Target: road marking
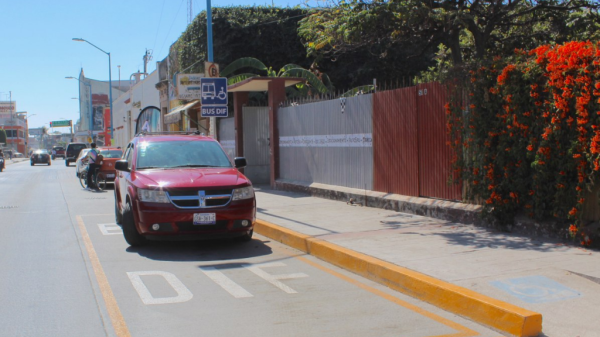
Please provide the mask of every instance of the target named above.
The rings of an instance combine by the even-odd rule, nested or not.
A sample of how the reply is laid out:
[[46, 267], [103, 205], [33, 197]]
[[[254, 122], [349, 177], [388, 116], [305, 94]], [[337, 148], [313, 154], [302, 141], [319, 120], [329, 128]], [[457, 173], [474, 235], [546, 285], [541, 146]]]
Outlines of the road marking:
[[254, 296], [243, 288], [214, 267], [200, 267], [201, 271], [213, 281], [229, 293], [235, 298], [247, 298]]
[[288, 294], [293, 294], [298, 292], [278, 280], [301, 278], [308, 277], [308, 275], [303, 273], [286, 274], [274, 275], [268, 273], [261, 269], [262, 268], [282, 267], [287, 266], [283, 263], [279, 262], [273, 262], [269, 263], [265, 263], [249, 265], [244, 265], [244, 267], [258, 276], [264, 279], [273, 285], [277, 287]]
[[[162, 271], [139, 271], [135, 272], [126, 272], [131, 282], [141, 299], [143, 303], [147, 305], [180, 303], [187, 302], [193, 298], [193, 294], [189, 290], [174, 274]], [[162, 276], [176, 292], [178, 296], [156, 298], [152, 296], [149, 290], [141, 279], [141, 276]]]
[[121, 227], [114, 223], [109, 223], [107, 224], [98, 224], [98, 226], [103, 235], [121, 235], [123, 234], [122, 229]]
[[490, 284], [528, 303], [541, 303], [565, 300], [582, 297], [582, 294], [555, 281], [544, 276], [537, 275], [535, 276], [531, 276], [508, 279], [503, 280], [491, 281]]
[[83, 221], [82, 217], [78, 215], [76, 217], [79, 229], [91, 263], [95, 275], [101, 292], [106, 305], [106, 308], [108, 313], [116, 335], [119, 337], [130, 337], [130, 333], [119, 308], [106, 276], [101, 265]]
[[481, 335], [479, 333], [466, 327], [425, 310], [417, 306], [402, 300], [377, 289], [362, 283], [361, 282], [344, 275], [301, 256], [294, 256], [294, 257], [310, 265], [348, 282], [363, 289], [390, 301], [445, 325], [460, 332], [456, 333], [436, 336], [434, 337], [468, 337]]
[[431, 337], [469, 337], [478, 336], [481, 334], [477, 332], [450, 320], [430, 312], [417, 306], [388, 294], [382, 291], [362, 283], [361, 282], [308, 259], [302, 256], [307, 254], [300, 252], [292, 252], [288, 249], [279, 248], [275, 246], [271, 246], [273, 250], [294, 258], [332, 275], [383, 298], [392, 302], [447, 326], [460, 332], [450, 334], [433, 336]]

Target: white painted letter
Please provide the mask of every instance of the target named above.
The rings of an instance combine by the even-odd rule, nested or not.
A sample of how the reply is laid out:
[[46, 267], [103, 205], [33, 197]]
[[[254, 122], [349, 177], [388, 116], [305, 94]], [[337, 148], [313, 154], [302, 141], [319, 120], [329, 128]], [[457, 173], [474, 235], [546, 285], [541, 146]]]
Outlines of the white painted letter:
[[[160, 271], [141, 271], [137, 272], [126, 272], [142, 301], [145, 305], [159, 304], [180, 303], [188, 301], [192, 299], [193, 295], [175, 275], [171, 273]], [[154, 298], [139, 276], [162, 276], [179, 295], [172, 297]]]
[[203, 273], [234, 297], [237, 298], [244, 298], [253, 297], [253, 295], [247, 291], [214, 267], [200, 267]]
[[308, 275], [302, 273], [271, 275], [260, 268], [278, 267], [282, 267], [286, 264], [279, 262], [274, 262], [272, 263], [265, 263], [254, 265], [249, 265], [243, 266], [252, 272], [285, 292], [289, 294], [297, 293], [295, 290], [286, 285], [279, 281], [280, 280], [308, 277]]

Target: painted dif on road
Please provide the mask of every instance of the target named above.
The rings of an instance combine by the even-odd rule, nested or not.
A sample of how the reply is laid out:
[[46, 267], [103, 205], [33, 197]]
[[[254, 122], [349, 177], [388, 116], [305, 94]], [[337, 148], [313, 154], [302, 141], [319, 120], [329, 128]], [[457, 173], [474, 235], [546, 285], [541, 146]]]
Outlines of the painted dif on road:
[[443, 309], [472, 319], [479, 323], [504, 331], [516, 336], [536, 336], [542, 332], [542, 315], [443, 281], [342, 247], [334, 244], [257, 219], [254, 229], [257, 233], [275, 240], [369, 279], [411, 296], [430, 303]]

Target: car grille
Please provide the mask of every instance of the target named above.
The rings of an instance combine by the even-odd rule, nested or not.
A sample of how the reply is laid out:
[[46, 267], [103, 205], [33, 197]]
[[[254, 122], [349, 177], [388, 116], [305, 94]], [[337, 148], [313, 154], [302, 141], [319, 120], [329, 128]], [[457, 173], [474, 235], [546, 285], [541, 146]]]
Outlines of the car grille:
[[176, 190], [168, 191], [167, 194], [172, 204], [177, 207], [183, 209], [206, 208], [222, 207], [227, 205], [231, 201], [232, 195], [232, 189], [222, 190]]

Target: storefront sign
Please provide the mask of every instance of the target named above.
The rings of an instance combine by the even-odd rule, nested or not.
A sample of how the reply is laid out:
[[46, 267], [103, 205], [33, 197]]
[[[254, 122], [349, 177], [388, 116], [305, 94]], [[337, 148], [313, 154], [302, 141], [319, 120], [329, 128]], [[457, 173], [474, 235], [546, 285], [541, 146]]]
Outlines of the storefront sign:
[[193, 100], [201, 98], [201, 86], [200, 82], [202, 77], [204, 77], [204, 74], [177, 74], [177, 87], [178, 93], [177, 98], [183, 100]]

